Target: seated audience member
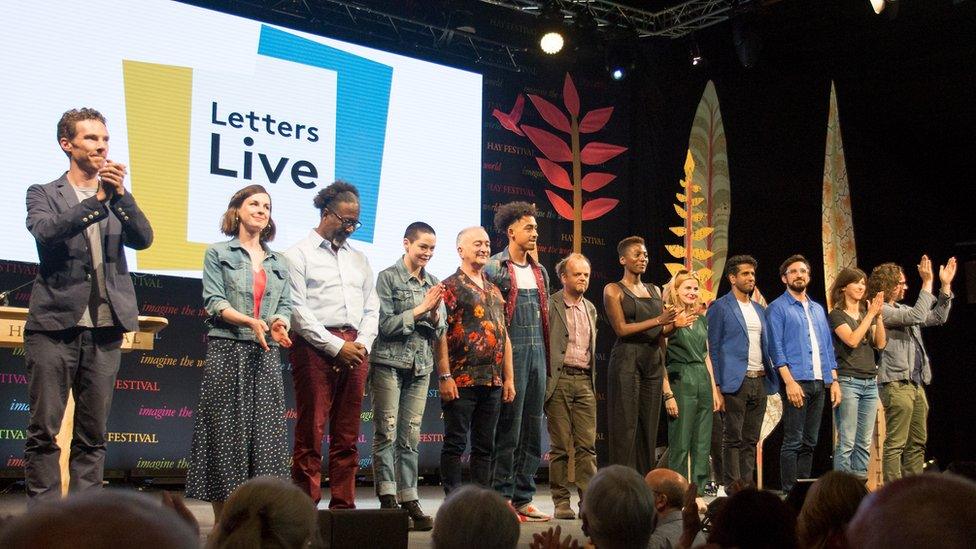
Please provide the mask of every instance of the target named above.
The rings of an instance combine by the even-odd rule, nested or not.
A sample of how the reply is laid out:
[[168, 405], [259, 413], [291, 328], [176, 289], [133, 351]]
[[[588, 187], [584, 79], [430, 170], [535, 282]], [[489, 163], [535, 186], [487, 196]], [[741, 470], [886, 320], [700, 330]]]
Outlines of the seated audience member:
[[651, 490], [634, 469], [620, 465], [611, 465], [599, 470], [590, 482], [588, 490], [584, 495], [581, 514], [583, 531], [590, 539], [596, 549], [610, 549], [644, 547], [648, 544], [654, 525], [654, 498]]
[[142, 494], [109, 490], [78, 493], [64, 500], [58, 500], [33, 507], [29, 513], [7, 521], [0, 533], [0, 547], [7, 549], [39, 549], [69, 547], [73, 549], [98, 549], [114, 547], [138, 547], [158, 549], [196, 549], [200, 546], [198, 537], [191, 527], [172, 510], [162, 507], [158, 500]]
[[791, 549], [797, 547], [795, 514], [778, 496], [769, 492], [752, 489], [743, 489], [730, 497], [715, 517], [707, 542], [723, 547], [737, 547], [755, 549]]
[[256, 547], [277, 549], [315, 547], [320, 545], [316, 509], [311, 498], [297, 486], [278, 478], [265, 476], [251, 479], [235, 490], [225, 502], [219, 522], [215, 526], [208, 544], [208, 548]]
[[888, 483], [864, 499], [846, 530], [847, 547], [865, 549], [907, 547], [911, 548], [936, 547], [943, 549], [970, 549], [976, 546], [976, 484], [955, 475], [924, 474], [907, 477]]
[[435, 517], [431, 546], [435, 549], [510, 549], [517, 547], [519, 536], [519, 522], [505, 500], [495, 491], [470, 484], [453, 490], [442, 503]]
[[[680, 474], [672, 470], [664, 468], [659, 468], [650, 471], [645, 477], [645, 482], [652, 491], [656, 516], [656, 526], [653, 531], [648, 545], [649, 549], [670, 549], [678, 546], [678, 541], [682, 534], [682, 509], [684, 497], [689, 485], [687, 480]], [[694, 546], [705, 543], [705, 539], [699, 530], [693, 542]]]
[[829, 471], [812, 484], [808, 492], [797, 521], [797, 532], [800, 545], [806, 549], [837, 548], [843, 547], [845, 529], [867, 492], [864, 481], [852, 474], [839, 471]]

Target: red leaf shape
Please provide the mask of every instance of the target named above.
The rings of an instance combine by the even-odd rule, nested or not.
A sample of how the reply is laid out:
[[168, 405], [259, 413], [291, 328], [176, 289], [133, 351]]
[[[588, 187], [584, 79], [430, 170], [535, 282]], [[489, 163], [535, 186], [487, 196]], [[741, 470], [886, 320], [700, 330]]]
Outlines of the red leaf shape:
[[519, 94], [516, 99], [515, 103], [512, 110], [509, 115], [513, 122], [518, 123], [522, 115], [524, 106], [524, 96], [521, 94]]
[[568, 172], [559, 165], [544, 158], [537, 157], [536, 160], [540, 168], [547, 179], [551, 184], [557, 187], [568, 190], [572, 190], [573, 188]]
[[579, 131], [582, 133], [592, 133], [601, 130], [607, 123], [614, 109], [613, 107], [592, 110], [585, 115], [579, 125]]
[[573, 208], [567, 202], [552, 191], [546, 189], [546, 193], [557, 213], [562, 217], [569, 220], [573, 220]]
[[627, 148], [621, 146], [603, 143], [591, 142], [586, 145], [580, 152], [580, 159], [583, 164], [594, 165], [600, 164], [624, 152]]
[[529, 94], [530, 99], [544, 120], [552, 126], [557, 129], [567, 133], [571, 132], [570, 124], [568, 118], [554, 105], [541, 97], [535, 95]]
[[582, 209], [582, 213], [581, 217], [583, 221], [591, 220], [600, 217], [614, 208], [620, 201], [616, 199], [604, 198], [598, 198], [585, 203]]
[[522, 125], [521, 128], [536, 147], [550, 160], [554, 162], [564, 162], [572, 160], [572, 153], [566, 143], [556, 135], [546, 131], [526, 125]]
[[580, 103], [578, 93], [569, 73], [567, 73], [564, 82], [563, 95], [564, 103], [567, 109], [573, 117], [578, 117], [579, 113]]
[[617, 176], [609, 173], [591, 172], [584, 176], [581, 183], [582, 189], [588, 192], [593, 192], [605, 186], [615, 179]]
[[518, 127], [511, 119], [508, 115], [502, 112], [497, 109], [494, 109], [492, 114], [499, 122], [504, 128], [517, 134], [524, 137], [524, 133]]

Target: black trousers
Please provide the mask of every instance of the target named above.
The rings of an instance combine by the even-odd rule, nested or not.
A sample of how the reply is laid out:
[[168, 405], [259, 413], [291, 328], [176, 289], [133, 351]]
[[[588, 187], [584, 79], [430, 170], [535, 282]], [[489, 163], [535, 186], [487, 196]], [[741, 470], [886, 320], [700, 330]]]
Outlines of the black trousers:
[[756, 464], [756, 447], [759, 440], [767, 402], [764, 379], [745, 377], [738, 391], [731, 393], [723, 393], [725, 404], [722, 465], [723, 471], [723, 485], [728, 486], [738, 479], [755, 485], [754, 475]]
[[608, 367], [607, 388], [607, 429], [610, 464], [619, 464], [633, 468], [643, 475], [656, 466], [655, 453], [657, 443], [658, 425], [662, 405], [663, 379], [665, 372], [662, 353], [657, 345], [628, 343], [618, 341], [612, 349]]
[[496, 426], [500, 415], [502, 387], [477, 386], [458, 388], [459, 398], [449, 402], [442, 402], [445, 433], [441, 454], [440, 473], [446, 495], [463, 484], [461, 459], [470, 435], [470, 462], [471, 482], [485, 488], [491, 488], [491, 458]]
[[69, 470], [70, 478], [69, 491], [74, 492], [101, 488], [103, 477], [106, 448], [106, 426], [121, 356], [122, 331], [119, 327], [96, 328], [78, 328], [57, 331], [27, 331], [24, 338], [30, 409], [30, 415], [25, 452], [26, 489], [31, 502], [60, 498], [61, 480], [59, 461], [61, 450], [56, 441], [65, 410], [69, 388], [73, 392], [75, 406]]

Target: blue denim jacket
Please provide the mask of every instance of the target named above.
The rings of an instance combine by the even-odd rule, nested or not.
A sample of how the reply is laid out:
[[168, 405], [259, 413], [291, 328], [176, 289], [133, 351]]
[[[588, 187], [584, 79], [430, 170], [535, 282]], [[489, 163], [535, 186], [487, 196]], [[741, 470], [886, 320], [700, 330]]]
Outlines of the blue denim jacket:
[[403, 257], [396, 264], [379, 272], [375, 290], [380, 301], [378, 335], [373, 344], [370, 355], [371, 363], [404, 369], [414, 369], [417, 376], [429, 374], [434, 367], [433, 342], [446, 332], [446, 310], [443, 303], [439, 306], [437, 325], [431, 325], [426, 314], [415, 321], [412, 309], [422, 302], [427, 291], [440, 281], [424, 269], [419, 279], [410, 275], [406, 268]]
[[[233, 325], [220, 319], [220, 313], [229, 306], [243, 314], [251, 316], [254, 310], [253, 275], [250, 256], [236, 237], [229, 241], [212, 244], [206, 250], [202, 278], [204, 307], [211, 316], [206, 322], [209, 327], [208, 336], [244, 340], [254, 340], [254, 332], [249, 328]], [[266, 255], [263, 264], [267, 279], [265, 291], [261, 303], [260, 317], [270, 326], [275, 320], [281, 320], [290, 328], [291, 301], [288, 268], [284, 257], [271, 250], [264, 244]], [[267, 340], [269, 345], [275, 344], [269, 336]]]

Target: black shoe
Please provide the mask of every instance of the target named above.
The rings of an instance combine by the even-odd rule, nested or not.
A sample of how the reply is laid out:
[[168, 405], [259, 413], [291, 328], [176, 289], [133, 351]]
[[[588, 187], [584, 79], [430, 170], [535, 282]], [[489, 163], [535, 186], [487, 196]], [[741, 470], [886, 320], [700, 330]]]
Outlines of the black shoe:
[[424, 514], [417, 500], [402, 502], [400, 506], [407, 511], [411, 520], [410, 530], [415, 531], [430, 531], [433, 527], [433, 519], [428, 515]]
[[396, 496], [388, 494], [379, 496], [380, 504], [380, 509], [396, 509], [400, 507], [397, 505]]

